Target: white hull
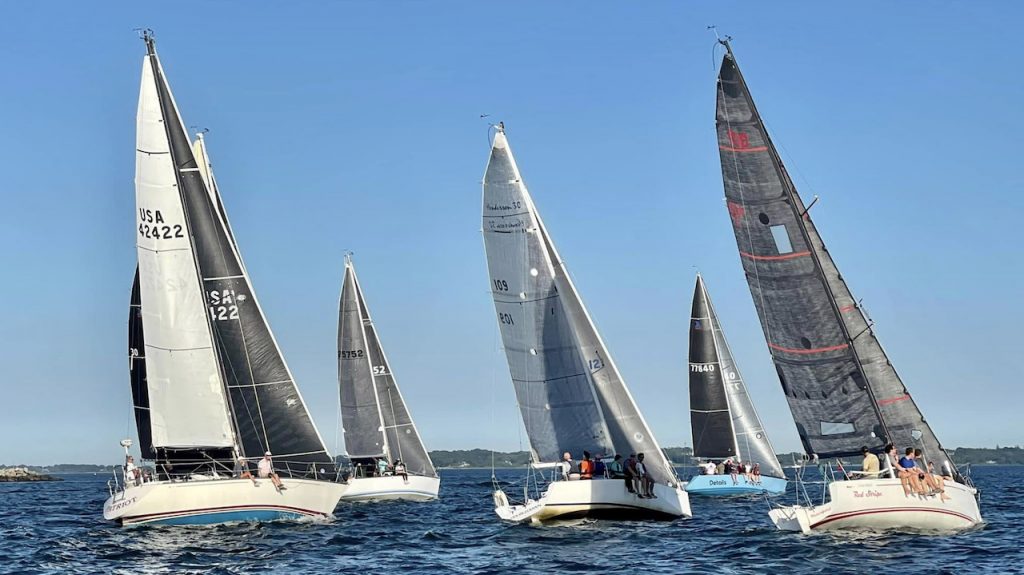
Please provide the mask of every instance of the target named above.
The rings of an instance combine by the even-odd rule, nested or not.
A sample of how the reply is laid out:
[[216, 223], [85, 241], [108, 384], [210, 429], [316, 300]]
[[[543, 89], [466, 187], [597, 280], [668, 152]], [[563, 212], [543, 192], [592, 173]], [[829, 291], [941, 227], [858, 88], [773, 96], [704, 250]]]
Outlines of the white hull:
[[250, 479], [222, 479], [179, 482], [155, 482], [127, 487], [111, 496], [104, 505], [104, 518], [125, 525], [149, 523], [170, 525], [213, 524], [237, 521], [260, 521], [308, 517], [323, 518], [330, 517], [347, 485], [323, 481], [281, 478], [287, 489], [277, 492], [270, 479], [257, 479], [257, 486]]
[[939, 495], [924, 496], [913, 494], [905, 495], [899, 479], [869, 479], [833, 482], [829, 486], [830, 502], [816, 506], [794, 506], [775, 508], [768, 514], [778, 529], [807, 533], [820, 530], [855, 529], [903, 529], [925, 531], [953, 531], [971, 528], [983, 522], [976, 497], [977, 489], [950, 481], [943, 482], [948, 501], [942, 502]]
[[440, 479], [436, 477], [430, 477], [409, 475], [407, 481], [399, 476], [371, 477], [350, 479], [340, 501], [359, 501], [399, 500], [424, 501], [436, 499], [438, 495]]
[[626, 490], [624, 481], [615, 479], [600, 479], [595, 480], [559, 481], [551, 483], [542, 497], [537, 500], [529, 500], [523, 505], [511, 505], [502, 491], [495, 492], [496, 512], [502, 520], [517, 522], [540, 522], [552, 520], [588, 517], [616, 519], [673, 519], [692, 516], [687, 493], [681, 488], [655, 484], [656, 498], [642, 498]]

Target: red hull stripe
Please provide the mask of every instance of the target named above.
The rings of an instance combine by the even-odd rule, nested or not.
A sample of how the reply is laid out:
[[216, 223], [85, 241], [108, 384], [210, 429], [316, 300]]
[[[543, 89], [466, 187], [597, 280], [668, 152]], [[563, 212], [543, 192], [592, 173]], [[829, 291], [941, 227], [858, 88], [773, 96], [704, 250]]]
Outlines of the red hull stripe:
[[878, 401], [878, 405], [882, 406], [910, 399], [909, 393], [904, 395], [890, 398], [883, 399]]
[[767, 147], [763, 146], [743, 148], [735, 148], [733, 147], [720, 145], [720, 150], [740, 153], [755, 152], [762, 152], [767, 151]]
[[740, 251], [740, 255], [749, 259], [767, 261], [775, 261], [793, 259], [798, 257], [809, 256], [810, 252], [809, 251], [797, 252], [788, 254], [780, 255], [767, 256], [750, 254], [746, 252]]
[[821, 525], [835, 521], [863, 515], [877, 514], [897, 512], [920, 512], [935, 513], [955, 516], [969, 522], [973, 523], [974, 519], [961, 513], [949, 510], [941, 509], [906, 507], [901, 508], [879, 509], [873, 509], [849, 512], [829, 517], [810, 526], [812, 529]]
[[150, 514], [121, 518], [124, 523], [132, 523], [157, 519], [164, 519], [172, 517], [193, 515], [206, 513], [251, 510], [255, 509], [262, 510], [278, 510], [314, 516], [323, 516], [322, 513], [294, 507], [275, 505], [244, 505], [240, 506], [229, 506], [194, 509], [171, 512]]
[[808, 349], [795, 349], [782, 347], [774, 344], [769, 343], [769, 347], [776, 350], [789, 353], [805, 355], [840, 350], [847, 348], [849, 344], [843, 344], [827, 347]]

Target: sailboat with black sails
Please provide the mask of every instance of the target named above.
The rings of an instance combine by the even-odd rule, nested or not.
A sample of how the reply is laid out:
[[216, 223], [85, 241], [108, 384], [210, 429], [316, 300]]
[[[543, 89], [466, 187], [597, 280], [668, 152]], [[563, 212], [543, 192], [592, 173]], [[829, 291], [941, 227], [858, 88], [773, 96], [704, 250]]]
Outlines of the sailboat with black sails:
[[833, 473], [824, 466], [827, 485], [822, 502], [773, 508], [769, 515], [778, 529], [800, 531], [855, 528], [886, 528], [945, 531], [969, 528], [982, 523], [977, 490], [952, 462], [877, 340], [874, 328], [838, 270], [765, 129], [727, 39], [722, 41], [726, 48], [717, 82], [717, 134], [727, 205], [743, 267], [774, 363], [806, 453], [817, 461], [860, 455], [861, 446], [880, 454], [886, 444], [922, 449], [925, 457], [945, 479], [942, 484], [946, 495], [906, 493], [884, 455], [882, 471], [875, 477], [861, 477], [847, 481], [832, 481]]
[[[197, 524], [330, 516], [346, 486], [335, 481], [336, 467], [312, 420], [257, 301], [228, 222], [201, 136], [194, 144], [190, 142], [158, 58], [153, 37], [147, 32], [137, 120], [136, 169], [137, 233], [137, 268], [131, 296], [129, 322], [129, 355], [132, 391], [141, 456], [152, 463], [155, 474], [130, 475], [111, 485], [111, 494], [104, 506], [104, 518], [123, 524]], [[283, 483], [279, 490], [272, 480], [240, 477], [245, 471], [256, 472], [254, 463], [265, 458]], [[121, 442], [127, 453], [130, 439]]]
[[338, 364], [341, 411], [345, 443], [354, 471], [342, 501], [406, 500], [423, 501], [437, 499], [440, 480], [399, 389], [368, 308], [351, 257], [346, 255], [344, 278], [339, 307], [338, 342]]
[[[483, 182], [482, 229], [493, 300], [508, 365], [529, 442], [533, 467], [543, 479], [524, 483], [523, 500], [513, 504], [502, 488], [494, 491], [496, 514], [505, 521], [528, 522], [583, 517], [672, 519], [691, 515], [688, 496], [637, 407], [585, 307], [523, 181], [502, 126], [498, 124]], [[645, 453], [645, 466], [654, 482], [653, 497], [643, 497], [621, 479], [572, 480], [575, 474], [558, 472], [564, 451], [581, 458], [585, 450], [597, 457], [611, 459], [614, 454]]]
[[706, 460], [732, 461], [736, 465], [756, 465], [759, 473], [699, 474], [692, 477], [686, 484], [686, 492], [703, 495], [745, 495], [766, 493], [774, 495], [784, 493], [787, 480], [753, 404], [724, 334], [702, 276], [698, 274], [693, 297], [689, 347], [689, 378], [690, 410], [694, 457]]

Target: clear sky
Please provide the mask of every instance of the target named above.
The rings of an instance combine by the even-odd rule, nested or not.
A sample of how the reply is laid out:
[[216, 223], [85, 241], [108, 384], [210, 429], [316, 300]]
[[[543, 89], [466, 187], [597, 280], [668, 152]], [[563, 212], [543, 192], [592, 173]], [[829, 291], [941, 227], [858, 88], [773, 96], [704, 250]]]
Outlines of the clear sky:
[[162, 61], [186, 123], [209, 128], [208, 144], [229, 214], [262, 306], [329, 447], [339, 447], [335, 346], [343, 251], [352, 249], [365, 293], [398, 380], [429, 449], [525, 446], [491, 303], [480, 232], [480, 182], [488, 155], [487, 122], [501, 119], [536, 203], [621, 371], [663, 446], [690, 445], [686, 384], [686, 334], [695, 270], [702, 271], [741, 368], [778, 450], [797, 450], [799, 444], [743, 278], [724, 202], [714, 130], [715, 67], [709, 23], [732, 35], [739, 63], [803, 196], [821, 196], [812, 214], [854, 293], [862, 299], [894, 364], [947, 446], [1022, 444], [1021, 407], [1024, 190], [1020, 135], [1024, 133], [1024, 47], [1018, 39], [1024, 4], [1016, 2], [857, 3], [801, 2], [464, 2], [177, 2], [25, 2], [7, 6], [0, 24], [0, 156], [4, 170], [0, 216], [3, 396], [0, 418], [0, 463], [111, 462], [119, 456], [118, 440], [132, 429], [126, 350], [127, 305], [134, 264], [134, 124], [143, 49], [132, 28], [155, 28]]

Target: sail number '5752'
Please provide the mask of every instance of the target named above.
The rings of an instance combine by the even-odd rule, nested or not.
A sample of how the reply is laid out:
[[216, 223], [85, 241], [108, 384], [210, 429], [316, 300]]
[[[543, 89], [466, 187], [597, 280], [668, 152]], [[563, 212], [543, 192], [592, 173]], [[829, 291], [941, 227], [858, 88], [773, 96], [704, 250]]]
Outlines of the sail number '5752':
[[141, 236], [150, 239], [163, 239], [184, 238], [182, 224], [166, 224], [163, 216], [160, 210], [154, 210], [143, 208], [139, 208], [139, 224], [138, 231]]

